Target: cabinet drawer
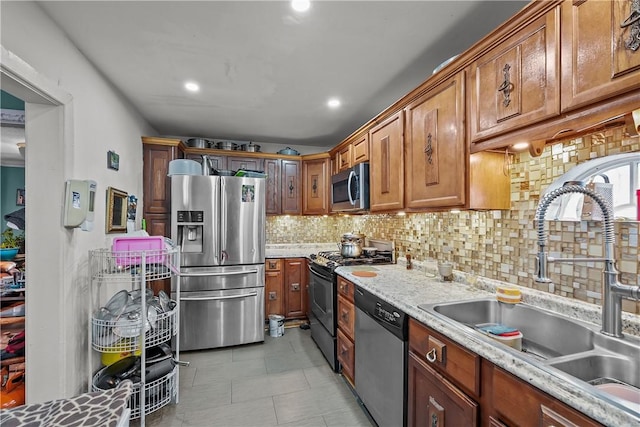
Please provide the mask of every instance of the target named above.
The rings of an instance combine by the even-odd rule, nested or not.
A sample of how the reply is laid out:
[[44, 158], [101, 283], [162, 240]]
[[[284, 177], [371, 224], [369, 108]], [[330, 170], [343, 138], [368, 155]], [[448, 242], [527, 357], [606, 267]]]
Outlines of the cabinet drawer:
[[282, 259], [267, 259], [265, 263], [266, 265], [265, 267], [266, 271], [276, 271], [281, 270], [282, 266]]
[[409, 381], [408, 400], [408, 427], [429, 425], [434, 426], [467, 426], [472, 427], [478, 425], [478, 418], [479, 408], [477, 403], [468, 397], [453, 384], [425, 363], [415, 354], [410, 352], [408, 359]]
[[[480, 393], [480, 357], [413, 319], [410, 319], [409, 328], [409, 346], [419, 359], [441, 372], [449, 379], [455, 383], [471, 396], [477, 398]], [[432, 363], [428, 360], [428, 353], [430, 358], [436, 357]]]
[[339, 276], [338, 275], [338, 280], [337, 284], [338, 290], [338, 294], [343, 296], [349, 301], [353, 303], [354, 301], [354, 293], [355, 285], [351, 282]]
[[500, 368], [494, 366], [492, 375], [491, 400], [501, 422], [507, 425], [526, 427], [550, 426], [563, 427], [593, 427], [601, 425], [576, 410], [571, 408]]
[[346, 299], [340, 295], [338, 295], [337, 308], [337, 322], [338, 326], [348, 337], [352, 339], [354, 338], [355, 320], [355, 312], [354, 305]]
[[355, 379], [354, 374], [355, 352], [355, 346], [353, 342], [339, 329], [337, 333], [337, 357], [342, 368], [342, 372], [351, 382], [353, 385]]

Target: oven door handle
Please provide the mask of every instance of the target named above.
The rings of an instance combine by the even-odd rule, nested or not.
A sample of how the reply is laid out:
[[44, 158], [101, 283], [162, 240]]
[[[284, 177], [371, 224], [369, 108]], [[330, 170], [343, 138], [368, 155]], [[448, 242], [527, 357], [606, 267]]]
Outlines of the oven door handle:
[[259, 270], [248, 270], [246, 271], [242, 271], [220, 272], [215, 272], [197, 273], [180, 273], [180, 277], [202, 277], [219, 276], [238, 275], [253, 274], [257, 274]]
[[222, 300], [237, 299], [257, 296], [257, 292], [250, 292], [252, 293], [244, 294], [227, 296], [211, 297], [181, 297], [179, 301], [211, 301]]
[[308, 268], [311, 273], [316, 276], [322, 279], [327, 281], [332, 282], [332, 278], [328, 277], [325, 276], [320, 274], [314, 270], [309, 266]]

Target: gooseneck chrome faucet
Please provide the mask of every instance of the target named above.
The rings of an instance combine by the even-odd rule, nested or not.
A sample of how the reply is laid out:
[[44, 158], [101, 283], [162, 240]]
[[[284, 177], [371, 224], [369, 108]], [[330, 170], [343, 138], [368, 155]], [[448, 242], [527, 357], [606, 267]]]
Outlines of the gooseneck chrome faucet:
[[[640, 300], [640, 287], [626, 285], [618, 281], [619, 273], [615, 265], [616, 261], [614, 256], [615, 236], [614, 230], [613, 211], [611, 204], [598, 193], [586, 187], [581, 182], [567, 182], [565, 185], [546, 194], [540, 201], [537, 208], [535, 218], [537, 223], [538, 251], [536, 258], [536, 274], [535, 281], [541, 283], [550, 283], [547, 273], [548, 263], [553, 262], [587, 262], [600, 261], [605, 263], [602, 282], [602, 334], [623, 338], [622, 329], [622, 296]], [[547, 243], [547, 238], [544, 228], [544, 222], [545, 214], [551, 203], [556, 198], [569, 193], [579, 193], [589, 196], [601, 209], [603, 216], [604, 243], [605, 247], [604, 258], [558, 258], [550, 257], [545, 250]]]

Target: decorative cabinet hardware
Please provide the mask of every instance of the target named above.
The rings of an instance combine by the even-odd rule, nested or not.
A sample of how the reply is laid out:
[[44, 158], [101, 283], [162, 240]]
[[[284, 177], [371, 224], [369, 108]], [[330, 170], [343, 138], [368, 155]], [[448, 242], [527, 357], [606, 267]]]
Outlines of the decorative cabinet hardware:
[[429, 164], [433, 164], [433, 150], [432, 141], [433, 137], [431, 133], [428, 133], [426, 140], [425, 148], [424, 151], [427, 155], [427, 161]]
[[630, 0], [630, 11], [629, 16], [620, 24], [621, 28], [629, 28], [629, 38], [625, 42], [625, 47], [633, 51], [637, 51], [640, 46], [640, 0]]
[[300, 291], [300, 284], [298, 283], [292, 283], [291, 286], [291, 290], [294, 291]]
[[445, 426], [445, 422], [444, 418], [445, 412], [444, 408], [431, 396], [429, 396], [429, 410], [428, 410], [430, 422], [430, 427], [441, 427]]
[[507, 63], [502, 70], [503, 72], [504, 79], [502, 83], [498, 89], [499, 92], [502, 92], [504, 98], [503, 101], [503, 106], [508, 107], [511, 101], [510, 97], [512, 90], [513, 92], [514, 86], [510, 80], [510, 72], [511, 66]]
[[268, 294], [269, 300], [271, 300], [272, 301], [277, 299], [277, 292], [269, 292]]
[[292, 197], [294, 195], [294, 191], [295, 187], [294, 186], [294, 182], [292, 178], [289, 183], [288, 190], [289, 188], [289, 195]]

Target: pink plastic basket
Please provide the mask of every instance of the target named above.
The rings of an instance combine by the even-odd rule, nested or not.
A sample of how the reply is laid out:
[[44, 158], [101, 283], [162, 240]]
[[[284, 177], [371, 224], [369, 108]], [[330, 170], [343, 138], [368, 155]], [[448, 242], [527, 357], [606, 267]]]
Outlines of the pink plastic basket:
[[147, 264], [160, 263], [164, 263], [164, 237], [160, 236], [147, 236], [145, 237], [117, 237], [113, 239], [112, 250], [115, 256], [117, 265], [122, 266], [137, 265], [141, 263], [142, 256], [142, 252], [145, 252]]

